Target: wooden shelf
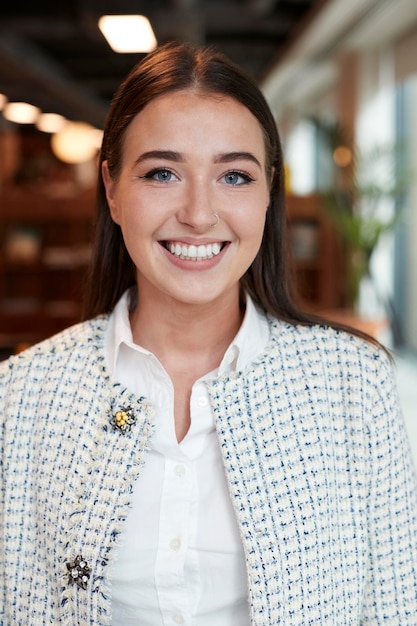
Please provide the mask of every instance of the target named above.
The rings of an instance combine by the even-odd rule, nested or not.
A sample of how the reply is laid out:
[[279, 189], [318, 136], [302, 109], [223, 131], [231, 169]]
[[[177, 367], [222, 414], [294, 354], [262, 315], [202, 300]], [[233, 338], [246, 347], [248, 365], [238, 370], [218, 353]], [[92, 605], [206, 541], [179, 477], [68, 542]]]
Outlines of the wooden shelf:
[[29, 192], [18, 188], [12, 188], [0, 194], [0, 351], [2, 355], [13, 351], [18, 346], [39, 341], [80, 320], [81, 316], [82, 296], [91, 249], [92, 229], [95, 207], [95, 191], [90, 190], [60, 198], [46, 193]]
[[343, 265], [343, 250], [341, 241], [333, 225], [321, 207], [319, 199], [316, 195], [301, 196], [287, 195], [287, 209], [290, 241], [295, 271], [300, 304], [304, 307], [316, 312], [326, 309], [336, 309], [345, 305], [345, 281]]

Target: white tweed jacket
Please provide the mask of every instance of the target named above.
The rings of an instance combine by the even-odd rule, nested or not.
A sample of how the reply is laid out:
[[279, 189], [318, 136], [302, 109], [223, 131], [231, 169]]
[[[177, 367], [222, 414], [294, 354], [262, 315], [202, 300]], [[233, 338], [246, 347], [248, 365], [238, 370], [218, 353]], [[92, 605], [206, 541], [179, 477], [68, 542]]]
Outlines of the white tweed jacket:
[[[259, 360], [243, 371], [230, 374], [208, 384], [229, 486], [246, 556], [251, 621], [254, 626], [352, 626], [356, 625], [417, 626], [417, 511], [416, 480], [395, 390], [393, 371], [385, 353], [359, 339], [329, 328], [292, 326], [271, 319], [271, 341]], [[5, 362], [0, 365], [1, 469], [0, 623], [4, 626], [88, 625], [103, 626], [111, 624], [111, 581], [108, 575], [131, 499], [132, 486], [145, 462], [152, 429], [152, 408], [145, 398], [134, 397], [109, 377], [105, 364], [103, 346], [107, 316], [75, 326]]]

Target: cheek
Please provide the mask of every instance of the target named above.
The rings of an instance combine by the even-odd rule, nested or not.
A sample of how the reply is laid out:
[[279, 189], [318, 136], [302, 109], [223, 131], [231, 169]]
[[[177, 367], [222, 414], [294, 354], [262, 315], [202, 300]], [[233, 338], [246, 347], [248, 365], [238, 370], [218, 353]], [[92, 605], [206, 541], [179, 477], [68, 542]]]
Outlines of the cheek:
[[259, 218], [256, 230], [254, 228], [254, 237], [256, 238], [258, 248], [260, 245], [262, 240], [265, 227], [266, 219], [266, 210], [261, 214], [263, 215]]
[[141, 207], [134, 195], [124, 191], [120, 190], [115, 197], [115, 203], [118, 219], [117, 221], [125, 235], [130, 235], [129, 231], [137, 231], [143, 219]]
[[[265, 228], [266, 221], [268, 208], [268, 204], [264, 204], [264, 205], [257, 215], [257, 219], [255, 221], [252, 225], [254, 236], [256, 238], [258, 247], [260, 246]], [[269, 196], [268, 199], [269, 202]]]
[[249, 203], [245, 211], [244, 221], [247, 225], [246, 227], [248, 232], [253, 232], [254, 236], [257, 236], [260, 231], [263, 231], [267, 213], [269, 201], [269, 195], [263, 194], [257, 197], [255, 202]]
[[241, 245], [243, 244], [244, 248], [248, 254], [255, 256], [261, 244], [265, 227], [266, 215], [266, 209], [260, 209], [257, 211], [252, 211], [241, 218], [239, 226], [236, 225], [238, 235]]

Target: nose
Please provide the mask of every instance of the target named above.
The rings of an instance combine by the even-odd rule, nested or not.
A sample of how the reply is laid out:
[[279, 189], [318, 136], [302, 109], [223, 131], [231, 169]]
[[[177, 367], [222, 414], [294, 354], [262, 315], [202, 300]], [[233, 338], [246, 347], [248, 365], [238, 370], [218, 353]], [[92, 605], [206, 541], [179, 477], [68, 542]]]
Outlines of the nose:
[[216, 217], [213, 216], [218, 212], [215, 207], [214, 192], [210, 187], [210, 185], [199, 179], [188, 182], [184, 190], [181, 206], [177, 213], [177, 218], [180, 223], [189, 227], [195, 232], [204, 232], [216, 225]]

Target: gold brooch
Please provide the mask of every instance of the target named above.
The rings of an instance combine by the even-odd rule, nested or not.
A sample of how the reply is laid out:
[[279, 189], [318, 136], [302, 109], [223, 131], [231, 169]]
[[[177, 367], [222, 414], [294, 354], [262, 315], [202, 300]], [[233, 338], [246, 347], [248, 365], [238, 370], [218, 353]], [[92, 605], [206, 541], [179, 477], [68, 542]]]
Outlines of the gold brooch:
[[114, 429], [120, 431], [123, 435], [130, 431], [132, 426], [136, 421], [133, 409], [129, 405], [129, 407], [124, 408], [117, 411], [112, 418], [111, 422]]
[[88, 566], [86, 562], [79, 554], [74, 560], [74, 561], [66, 563], [70, 583], [75, 583], [79, 588], [86, 589], [87, 585], [90, 575], [91, 570]]

